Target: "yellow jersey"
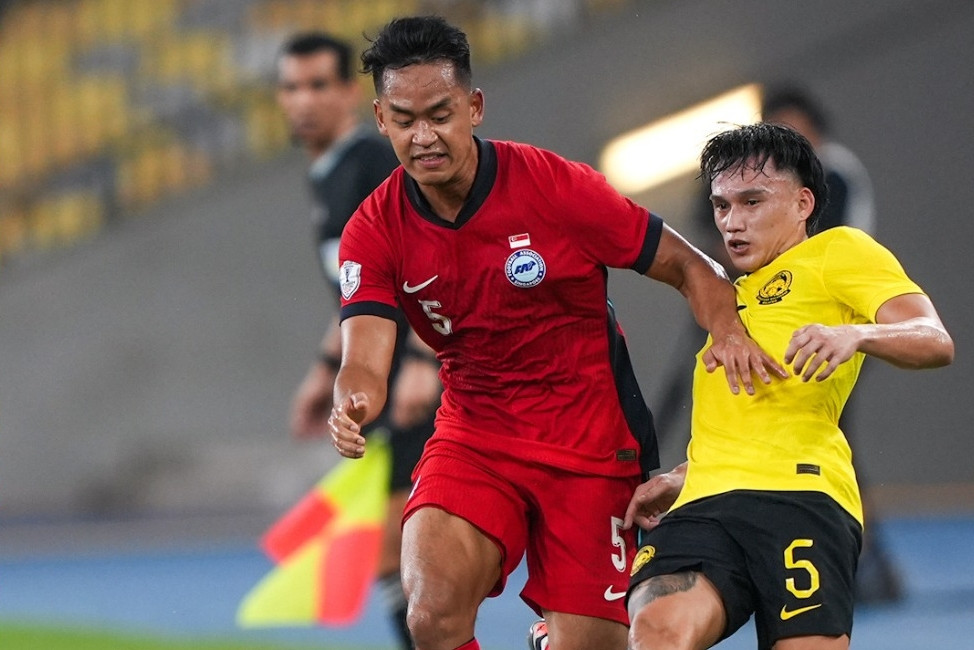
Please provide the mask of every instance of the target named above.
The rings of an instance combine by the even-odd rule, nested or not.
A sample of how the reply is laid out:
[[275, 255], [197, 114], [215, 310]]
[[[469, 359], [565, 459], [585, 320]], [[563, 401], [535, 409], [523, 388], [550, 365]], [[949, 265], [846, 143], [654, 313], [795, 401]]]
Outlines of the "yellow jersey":
[[[722, 368], [708, 374], [700, 357], [711, 342], [710, 338], [697, 356], [693, 384], [693, 406], [686, 481], [674, 509], [690, 501], [733, 490], [818, 491], [829, 495], [862, 524], [862, 507], [849, 444], [838, 426], [839, 417], [858, 377], [865, 354], [857, 353], [824, 381], [803, 382], [798, 375], [783, 380], [773, 377], [770, 386], [756, 381], [754, 395], [730, 393]], [[922, 293], [922, 289], [909, 279], [893, 254], [862, 231], [845, 226], [826, 230], [787, 250], [768, 265], [735, 281], [739, 315], [753, 340], [781, 363], [794, 330], [811, 323], [831, 325], [874, 323], [877, 310], [890, 298], [911, 293]]]

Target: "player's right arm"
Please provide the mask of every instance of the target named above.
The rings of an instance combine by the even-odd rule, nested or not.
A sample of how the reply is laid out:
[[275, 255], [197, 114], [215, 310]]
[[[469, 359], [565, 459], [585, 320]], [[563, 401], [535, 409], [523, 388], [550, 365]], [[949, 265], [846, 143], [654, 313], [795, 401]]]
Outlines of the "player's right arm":
[[342, 362], [336, 378], [333, 395], [333, 410], [328, 422], [334, 446], [344, 456], [357, 459], [365, 454], [365, 439], [361, 432], [361, 427], [377, 418], [386, 403], [388, 382], [397, 334], [397, 324], [393, 320], [371, 315], [357, 315], [345, 319], [341, 324], [342, 342]]
[[900, 368], [920, 369], [941, 367], [952, 363], [954, 356], [954, 344], [931, 301], [925, 294], [913, 293], [894, 297], [884, 303], [877, 312], [876, 323], [830, 326], [813, 323], [800, 328], [794, 332], [784, 356], [785, 363], [792, 364], [796, 375], [800, 374], [803, 381], [808, 381], [814, 377], [819, 382], [829, 377], [839, 365], [851, 359], [857, 351], [882, 359]]
[[827, 230], [831, 238], [825, 273], [829, 292], [836, 300], [868, 318], [869, 322], [828, 325], [812, 322], [794, 331], [783, 359], [803, 381], [826, 379], [841, 365], [858, 352], [881, 359], [899, 368], [912, 369], [935, 368], [950, 364], [954, 357], [954, 344], [929, 297], [907, 277], [899, 262], [891, 252], [864, 233], [846, 228]]
[[722, 267], [693, 246], [675, 231], [664, 224], [655, 256], [645, 275], [675, 287], [686, 298], [698, 324], [712, 335], [712, 343], [703, 356], [707, 371], [712, 372], [723, 366], [731, 392], [738, 394], [742, 383], [747, 394], [754, 394], [752, 374], [762, 382], [769, 385], [772, 373], [781, 378], [786, 378], [790, 375], [781, 365], [751, 339], [738, 316], [735, 291]]

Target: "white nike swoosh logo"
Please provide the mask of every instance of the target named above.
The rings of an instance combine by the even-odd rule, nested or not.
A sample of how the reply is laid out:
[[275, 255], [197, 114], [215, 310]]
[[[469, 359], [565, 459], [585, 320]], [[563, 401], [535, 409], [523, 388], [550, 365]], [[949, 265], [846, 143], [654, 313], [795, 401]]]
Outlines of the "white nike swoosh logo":
[[403, 283], [403, 291], [408, 294], [412, 294], [417, 292], [424, 288], [430, 284], [438, 278], [438, 275], [435, 275], [424, 282], [414, 286], [410, 286], [407, 281]]
[[613, 587], [609, 585], [606, 589], [603, 595], [606, 601], [613, 601], [621, 599], [625, 597], [626, 593], [625, 591], [621, 592], [617, 592], [613, 591]]

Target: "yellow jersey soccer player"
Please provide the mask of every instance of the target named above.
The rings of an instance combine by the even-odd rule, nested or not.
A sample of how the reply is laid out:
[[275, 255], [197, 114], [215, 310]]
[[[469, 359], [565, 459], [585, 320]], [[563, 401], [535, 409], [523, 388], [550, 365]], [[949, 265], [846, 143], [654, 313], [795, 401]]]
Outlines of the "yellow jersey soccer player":
[[[806, 138], [789, 128], [765, 123], [740, 127], [711, 138], [701, 156], [702, 177], [710, 182], [715, 221], [733, 264], [745, 274], [735, 282], [740, 317], [755, 342], [793, 368], [794, 376], [755, 387], [754, 395], [731, 396], [716, 383], [715, 364], [701, 353], [694, 371], [692, 428], [686, 467], [641, 484], [630, 505], [626, 520], [650, 528], [633, 563], [628, 601], [631, 648], [708, 648], [735, 632], [754, 613], [760, 649], [848, 648], [852, 625], [854, 579], [862, 532], [862, 507], [849, 447], [837, 423], [854, 385], [866, 354], [905, 368], [932, 368], [951, 363], [954, 345], [928, 296], [908, 277], [894, 255], [862, 231], [841, 226], [810, 237], [828, 195], [821, 166]], [[671, 503], [670, 512], [657, 523], [655, 517]], [[683, 472], [686, 482], [673, 503]]]

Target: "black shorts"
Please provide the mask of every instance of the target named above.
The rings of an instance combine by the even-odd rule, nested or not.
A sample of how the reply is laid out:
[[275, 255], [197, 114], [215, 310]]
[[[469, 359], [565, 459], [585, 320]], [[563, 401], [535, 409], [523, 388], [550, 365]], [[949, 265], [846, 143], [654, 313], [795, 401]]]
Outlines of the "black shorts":
[[426, 442], [433, 433], [435, 414], [431, 414], [426, 420], [412, 427], [405, 429], [392, 428], [384, 424], [378, 424], [370, 429], [366, 434], [382, 429], [387, 430], [392, 460], [392, 464], [389, 487], [392, 492], [412, 489], [411, 475], [422, 454]]
[[861, 525], [832, 499], [820, 492], [778, 492], [741, 490], [709, 497], [685, 505], [664, 516], [659, 526], [643, 535], [644, 548], [635, 559], [629, 591], [647, 578], [690, 570], [701, 572], [718, 588], [729, 622], [722, 638], [732, 635], [754, 612], [760, 650], [769, 649], [781, 638], [816, 635], [833, 636], [852, 635], [854, 579], [862, 538]]

